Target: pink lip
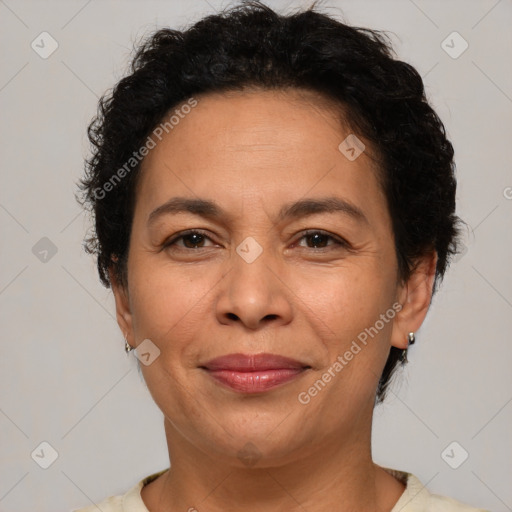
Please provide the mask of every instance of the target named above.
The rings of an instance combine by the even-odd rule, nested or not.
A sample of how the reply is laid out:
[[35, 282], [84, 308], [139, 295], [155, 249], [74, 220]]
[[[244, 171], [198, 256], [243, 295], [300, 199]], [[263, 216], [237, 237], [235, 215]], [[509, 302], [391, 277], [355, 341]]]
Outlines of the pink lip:
[[262, 353], [253, 355], [233, 354], [216, 358], [202, 366], [213, 378], [236, 391], [247, 393], [256, 393], [269, 390], [293, 379], [310, 367], [298, 361], [278, 355]]

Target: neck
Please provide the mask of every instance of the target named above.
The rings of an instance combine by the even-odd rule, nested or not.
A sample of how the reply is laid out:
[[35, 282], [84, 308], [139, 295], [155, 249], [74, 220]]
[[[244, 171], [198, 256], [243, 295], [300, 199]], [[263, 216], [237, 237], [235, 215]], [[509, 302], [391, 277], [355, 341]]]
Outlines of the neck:
[[351, 510], [389, 512], [404, 490], [404, 486], [374, 463], [371, 457], [371, 415], [368, 429], [346, 437], [338, 432], [313, 447], [306, 447], [286, 461], [267, 459], [263, 456], [254, 467], [240, 467], [241, 463], [215, 456], [200, 450], [186, 439], [165, 419], [165, 428], [171, 463], [171, 469], [143, 488], [141, 494], [149, 512], [172, 512], [180, 510], [218, 512], [237, 509], [252, 512], [304, 511], [313, 512], [332, 510], [343, 512]]

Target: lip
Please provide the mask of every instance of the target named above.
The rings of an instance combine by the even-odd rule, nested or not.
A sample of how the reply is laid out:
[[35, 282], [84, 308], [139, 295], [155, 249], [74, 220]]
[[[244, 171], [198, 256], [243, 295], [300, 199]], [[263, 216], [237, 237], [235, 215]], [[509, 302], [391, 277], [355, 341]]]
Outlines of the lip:
[[258, 393], [267, 391], [290, 381], [296, 378], [311, 367], [299, 361], [275, 354], [262, 353], [249, 355], [243, 354], [231, 354], [213, 359], [201, 366], [215, 380], [236, 391], [244, 393]]

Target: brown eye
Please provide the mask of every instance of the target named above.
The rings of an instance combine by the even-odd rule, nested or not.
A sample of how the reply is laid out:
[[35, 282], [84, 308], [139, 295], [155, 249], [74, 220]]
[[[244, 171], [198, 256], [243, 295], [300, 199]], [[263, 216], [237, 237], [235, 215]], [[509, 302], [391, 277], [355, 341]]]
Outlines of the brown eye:
[[205, 237], [201, 234], [197, 233], [190, 233], [192, 234], [185, 235], [181, 237], [185, 246], [189, 248], [194, 248], [198, 245], [202, 245], [205, 241]]
[[[200, 231], [194, 230], [186, 232], [180, 234], [180, 235], [173, 238], [164, 244], [164, 248], [175, 246], [179, 248], [192, 249], [198, 249], [202, 248], [207, 240], [211, 240], [207, 235]], [[176, 243], [180, 241], [183, 243]]]
[[[306, 240], [307, 247], [316, 248], [322, 249], [331, 246], [345, 247], [349, 245], [345, 241], [327, 233], [322, 231], [310, 231], [305, 233], [299, 240]], [[334, 243], [328, 243], [332, 241]]]

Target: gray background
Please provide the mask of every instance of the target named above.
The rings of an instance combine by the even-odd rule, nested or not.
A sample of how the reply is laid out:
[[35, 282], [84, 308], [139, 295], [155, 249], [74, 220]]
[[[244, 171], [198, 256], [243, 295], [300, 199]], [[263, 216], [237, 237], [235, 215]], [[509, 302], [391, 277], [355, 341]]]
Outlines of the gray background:
[[[124, 74], [134, 40], [165, 24], [178, 29], [228, 4], [217, 0], [163, 1], [46, 1], [0, 0], [0, 41], [2, 48], [0, 83], [2, 182], [0, 190], [0, 312], [2, 336], [0, 366], [0, 511], [69, 510], [124, 492], [144, 476], [168, 466], [162, 417], [140, 377], [133, 354], [126, 358], [122, 336], [115, 321], [112, 294], [100, 285], [92, 258], [82, 251], [82, 241], [89, 223], [72, 196], [89, 148], [84, 129], [95, 111], [98, 98]], [[511, 334], [512, 326], [512, 177], [511, 168], [512, 58], [512, 1], [466, 1], [329, 1], [325, 11], [355, 25], [391, 31], [398, 57], [412, 63], [423, 75], [429, 97], [444, 122], [455, 148], [458, 171], [458, 213], [468, 222], [467, 251], [449, 271], [411, 350], [409, 366], [396, 382], [386, 403], [375, 410], [374, 457], [379, 464], [415, 473], [432, 491], [496, 511], [512, 510], [512, 437]], [[30, 47], [45, 30], [58, 42], [58, 50], [44, 59]], [[457, 59], [447, 54], [441, 43], [456, 30], [470, 45]], [[268, 1], [268, 5], [285, 12], [310, 2]], [[469, 458], [455, 470], [440, 455], [453, 440], [460, 444], [448, 452], [451, 465], [458, 464], [467, 450]], [[49, 461], [49, 448], [37, 448], [46, 440], [59, 454], [48, 470], [37, 465]], [[450, 38], [446, 44], [460, 51], [462, 41]]]

